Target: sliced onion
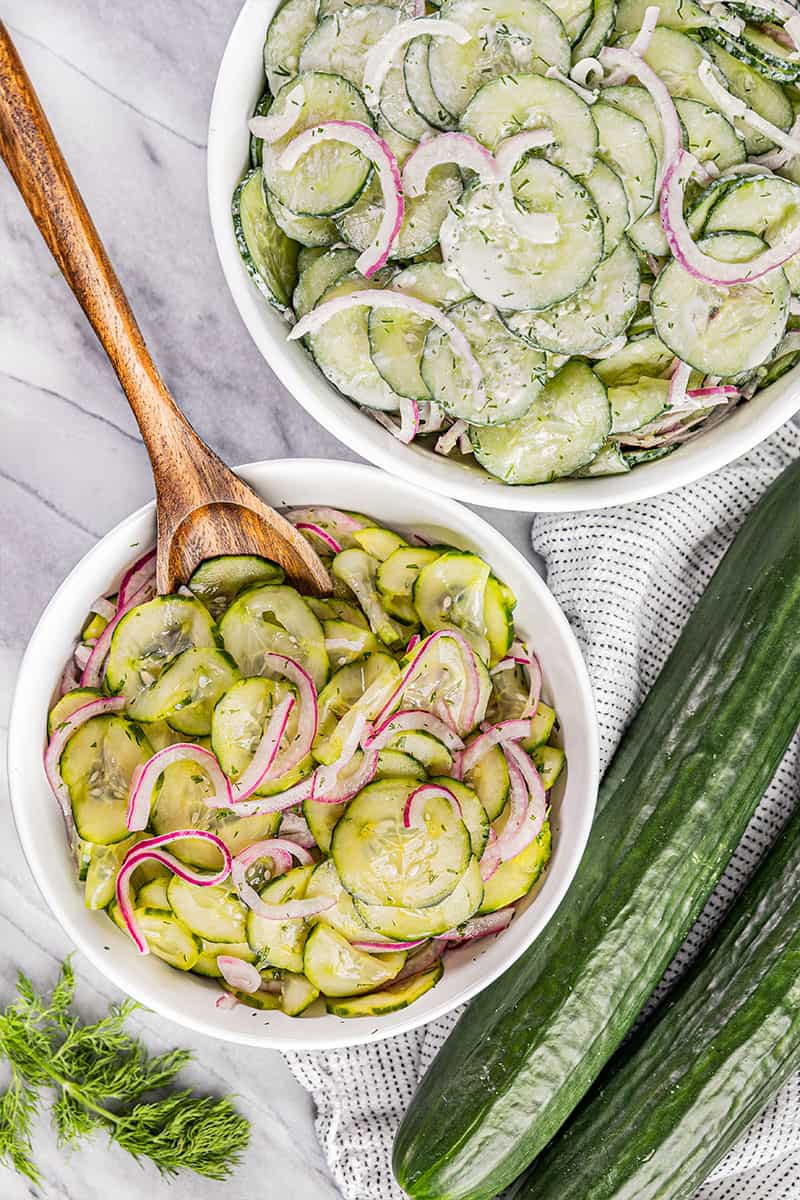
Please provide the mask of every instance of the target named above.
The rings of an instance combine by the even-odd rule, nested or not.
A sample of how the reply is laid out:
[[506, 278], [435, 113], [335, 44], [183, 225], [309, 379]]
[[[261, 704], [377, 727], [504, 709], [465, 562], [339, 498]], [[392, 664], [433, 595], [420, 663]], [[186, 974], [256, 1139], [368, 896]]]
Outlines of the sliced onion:
[[321, 526], [338, 539], [343, 540], [344, 536], [364, 528], [364, 522], [348, 513], [334, 508], [321, 506], [288, 509], [283, 515], [295, 526], [302, 522], [306, 522]]
[[[292, 140], [280, 156], [278, 164], [283, 170], [291, 170], [304, 155], [322, 141], [331, 140], [350, 144], [373, 164], [383, 194], [384, 210], [379, 227], [371, 243], [355, 262], [356, 269], [368, 279], [385, 264], [392, 250], [402, 223], [404, 212], [403, 190], [397, 161], [388, 144], [369, 126], [357, 121], [330, 120], [305, 130]], [[297, 324], [290, 337], [298, 337]]]
[[788, 34], [796, 50], [800, 51], [800, 14], [795, 6], [787, 0], [757, 0], [753, 7], [768, 14], [776, 19]]
[[545, 73], [546, 77], [554, 79], [568, 87], [578, 95], [586, 104], [591, 105], [595, 103], [599, 97], [599, 92], [596, 90], [591, 90], [580, 83], [570, 75], [566, 75], [554, 66], [549, 66]]
[[646, 55], [660, 16], [660, 8], [656, 6], [648, 6], [645, 10], [644, 17], [640, 28], [629, 48], [631, 52], [641, 57]]
[[436, 306], [400, 292], [386, 289], [357, 291], [323, 302], [301, 319], [291, 330], [287, 340], [295, 340], [318, 330], [333, 316], [354, 307], [365, 306], [376, 308], [394, 308], [411, 312], [437, 325], [448, 336], [452, 348], [462, 360], [470, 375], [475, 393], [481, 395], [485, 391], [482, 370], [464, 333]]
[[215, 1000], [215, 1008], [222, 1011], [235, 1009], [239, 1004], [237, 998], [228, 992], [224, 992]]
[[308, 671], [297, 661], [285, 655], [267, 651], [264, 656], [264, 667], [278, 675], [287, 678], [297, 687], [300, 710], [296, 735], [289, 747], [277, 757], [273, 766], [273, 776], [278, 778], [294, 769], [306, 758], [316, 737], [318, 728], [318, 700], [316, 687]]
[[[732, 385], [714, 385], [688, 390], [686, 394], [690, 400], [707, 400], [719, 403], [738, 398], [741, 394], [739, 389]], [[796, 348], [800, 349], [800, 337]]]
[[259, 138], [268, 143], [276, 142], [286, 135], [295, 125], [305, 104], [305, 91], [302, 83], [298, 83], [288, 94], [283, 111], [279, 114], [270, 114], [252, 117], [248, 122], [248, 128], [255, 138]]
[[356, 949], [370, 953], [376, 954], [393, 952], [398, 951], [410, 951], [424, 944], [425, 939], [415, 941], [395, 942], [362, 940], [352, 941], [351, 944]]
[[435, 445], [434, 449], [436, 453], [447, 455], [454, 449], [459, 441], [462, 434], [467, 432], [468, 427], [465, 421], [458, 419], [440, 436]]
[[117, 609], [122, 609], [128, 606], [133, 595], [140, 591], [145, 584], [155, 580], [156, 564], [156, 550], [152, 549], [135, 561], [123, 577], [118, 590]]
[[401, 396], [399, 403], [401, 419], [399, 426], [385, 413], [375, 410], [368, 410], [370, 414], [382, 427], [386, 429], [403, 444], [409, 444], [413, 442], [419, 431], [420, 426], [419, 407], [416, 400]]
[[540, 833], [545, 821], [547, 809], [546, 793], [540, 776], [528, 755], [518, 746], [513, 743], [506, 743], [503, 748], [509, 774], [511, 807], [506, 825], [498, 838], [498, 848], [502, 862], [513, 858], [529, 845]]
[[176, 743], [163, 748], [152, 756], [145, 764], [134, 771], [131, 781], [126, 818], [126, 826], [131, 832], [144, 830], [149, 823], [153, 793], [158, 779], [169, 766], [176, 762], [187, 761], [195, 762], [207, 775], [214, 789], [214, 795], [208, 799], [209, 807], [230, 807], [233, 802], [231, 787], [220, 766], [216, 757], [210, 750], [192, 743]]
[[458, 132], [444, 132], [421, 142], [405, 162], [403, 170], [403, 187], [408, 197], [417, 197], [424, 193], [428, 176], [433, 169], [444, 164], [453, 164], [476, 173], [483, 182], [495, 184], [500, 181], [500, 172], [495, 158], [488, 149], [470, 135]]
[[409, 730], [421, 730], [434, 736], [451, 751], [463, 750], [464, 742], [455, 730], [442, 718], [425, 710], [413, 709], [398, 712], [388, 718], [379, 726], [375, 727], [363, 741], [364, 749], [384, 749], [397, 733]]
[[[759, 156], [753, 156], [752, 162], [773, 171], [777, 171], [783, 168], [796, 157], [796, 152], [784, 146], [782, 146]], [[800, 114], [797, 115], [789, 132], [790, 136], [800, 142]]]
[[233, 798], [236, 803], [249, 797], [271, 776], [277, 760], [280, 743], [285, 733], [290, 715], [295, 703], [294, 696], [288, 695], [275, 707], [252, 759], [243, 773], [232, 785]]
[[[605, 47], [600, 52], [599, 59], [604, 68], [610, 68], [612, 73], [607, 82], [618, 77], [621, 82], [630, 75], [635, 76], [652, 97], [662, 125], [663, 148], [659, 158], [655, 186], [655, 197], [661, 191], [666, 169], [673, 163], [681, 149], [681, 127], [674, 101], [666, 86], [658, 75], [633, 48]], [[655, 12], [657, 18], [659, 9], [648, 8], [647, 13]]]
[[488, 914], [469, 919], [462, 927], [448, 931], [436, 939], [452, 943], [462, 944], [499, 933], [506, 929], [512, 920], [515, 911], [513, 907], [507, 907]]
[[61, 775], [60, 768], [60, 760], [69, 739], [79, 728], [94, 717], [122, 711], [125, 706], [125, 698], [121, 696], [95, 698], [75, 710], [58, 725], [48, 743], [44, 757], [44, 769], [50, 786], [63, 814], [68, 830], [72, 830], [72, 812], [69, 790]]
[[791, 133], [786, 132], [764, 118], [731, 93], [719, 79], [717, 74], [709, 61], [705, 59], [699, 64], [698, 74], [701, 81], [723, 113], [730, 118], [737, 118], [752, 128], [765, 135], [771, 141], [789, 150], [794, 154], [800, 153], [800, 140]]
[[320, 540], [328, 550], [335, 554], [341, 553], [342, 548], [336, 540], [320, 526], [309, 522], [298, 522], [294, 527], [306, 534], [310, 534]]
[[80, 677], [76, 669], [76, 662], [74, 654], [67, 663], [61, 676], [57, 690], [57, 698], [60, 698], [68, 692], [77, 689], [80, 685]]
[[224, 980], [229, 986], [247, 993], [253, 993], [259, 990], [262, 980], [260, 973], [254, 965], [232, 955], [217, 955], [216, 964], [221, 973]]
[[531, 720], [519, 718], [502, 721], [488, 728], [470, 742], [466, 747], [461, 757], [460, 764], [461, 771], [465, 774], [469, 772], [492, 747], [510, 741], [515, 741], [529, 736], [531, 731]]
[[679, 408], [686, 402], [687, 388], [692, 369], [689, 365], [677, 359], [671, 375], [668, 396], [668, 403], [671, 408]]
[[474, 726], [480, 701], [480, 682], [473, 650], [466, 638], [461, 632], [456, 630], [442, 629], [429, 634], [417, 647], [412, 661], [404, 670], [400, 680], [376, 719], [376, 724], [380, 725], [401, 701], [404, 690], [423, 657], [440, 638], [450, 638], [456, 642], [460, 651], [466, 679], [465, 693], [460, 716], [460, 725], [467, 731]]
[[[167, 868], [184, 881], [201, 887], [214, 886], [224, 882], [230, 873], [232, 861], [230, 851], [220, 838], [209, 832], [190, 828], [176, 831], [143, 840], [129, 850], [118, 872], [115, 885], [115, 894], [121, 917], [139, 953], [145, 955], [149, 953], [149, 948], [145, 937], [136, 922], [130, 897], [130, 878], [137, 867], [146, 861], [154, 861]], [[216, 846], [223, 858], [223, 867], [215, 874], [204, 874], [189, 867], [171, 854], [160, 848], [177, 840], [192, 838], [206, 841]]]
[[377, 750], [371, 749], [365, 753], [358, 769], [350, 776], [345, 779], [339, 778], [352, 762], [358, 748], [362, 741], [367, 724], [366, 719], [362, 713], [358, 713], [344, 742], [339, 757], [331, 764], [318, 768], [313, 777], [311, 795], [314, 800], [323, 803], [340, 803], [349, 799], [370, 782], [377, 770], [378, 754]]
[[420, 635], [415, 633], [411, 637], [406, 647], [406, 654], [411, 653], [420, 642]]
[[472, 34], [461, 25], [445, 19], [424, 17], [403, 21], [391, 28], [371, 47], [366, 56], [362, 84], [362, 92], [367, 105], [374, 113], [380, 108], [380, 97], [384, 79], [391, 68], [400, 49], [418, 36], [442, 37], [451, 39], [462, 45], [472, 39]]
[[262, 901], [255, 889], [246, 881], [247, 869], [262, 858], [271, 858], [275, 866], [275, 875], [283, 874], [288, 870], [294, 857], [301, 865], [309, 865], [313, 860], [307, 850], [286, 838], [272, 838], [252, 844], [234, 858], [231, 865], [231, 878], [240, 900], [258, 916], [268, 920], [284, 921], [312, 916], [333, 906], [336, 900], [322, 896], [305, 900], [289, 900], [279, 904], [268, 904]]
[[617, 353], [627, 345], [627, 335], [621, 334], [604, 346], [594, 351], [586, 353], [585, 357], [598, 361], [612, 356]]
[[116, 613], [116, 604], [110, 600], [104, 597], [98, 597], [91, 605], [89, 611], [98, 615], [107, 621], [112, 620]]
[[683, 215], [684, 188], [693, 174], [696, 160], [684, 151], [679, 151], [675, 160], [667, 169], [661, 196], [661, 221], [671, 252], [690, 275], [718, 287], [726, 287], [739, 283], [752, 282], [780, 266], [800, 250], [800, 224], [787, 240], [763, 252], [746, 263], [720, 262], [705, 254], [694, 242]]
[[423, 402], [418, 405], [420, 414], [420, 418], [419, 433], [424, 435], [438, 432], [441, 428], [443, 422], [444, 416], [443, 412], [440, 406], [431, 402]]
[[306, 849], [314, 849], [317, 843], [305, 819], [299, 813], [285, 812], [282, 818], [279, 832], [282, 838], [295, 842], [300, 846]]
[[447, 787], [432, 783], [423, 783], [411, 792], [406, 801], [403, 814], [403, 823], [405, 828], [419, 827], [424, 829], [424, 807], [427, 801], [436, 797], [444, 798], [449, 802], [455, 814], [461, 819], [462, 813], [460, 804], [454, 793]]
[[599, 83], [605, 73], [602, 66], [597, 58], [589, 56], [577, 61], [570, 69], [570, 78], [580, 86], [586, 89], [593, 89], [591, 80], [594, 75]]
[[495, 157], [501, 178], [497, 193], [499, 206], [508, 220], [529, 240], [538, 244], [555, 244], [559, 239], [560, 234], [558, 221], [554, 214], [523, 210], [518, 207], [513, 194], [512, 179], [515, 168], [520, 159], [531, 150], [542, 148], [553, 143], [556, 138], [550, 130], [540, 128], [515, 134], [501, 142], [496, 151]]
[[102, 682], [105, 663], [114, 631], [121, 620], [131, 609], [150, 600], [155, 594], [155, 576], [153, 572], [140, 586], [136, 591], [127, 590], [125, 602], [119, 604], [115, 616], [107, 624], [98, 638], [81, 676], [81, 687], [99, 687]]
[[445, 943], [432, 940], [422, 949], [410, 955], [406, 963], [399, 973], [393, 978], [392, 983], [398, 983], [405, 979], [412, 978], [433, 966], [442, 956], [447, 947]]
[[83, 670], [87, 664], [92, 652], [94, 642], [80, 642], [76, 647], [74, 654], [74, 660], [77, 667]]

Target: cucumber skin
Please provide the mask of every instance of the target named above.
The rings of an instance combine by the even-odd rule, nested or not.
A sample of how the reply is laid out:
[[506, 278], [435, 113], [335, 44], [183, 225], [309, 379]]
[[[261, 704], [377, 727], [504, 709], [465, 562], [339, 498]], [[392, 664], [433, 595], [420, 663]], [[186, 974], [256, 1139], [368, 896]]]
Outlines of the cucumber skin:
[[505, 975], [472, 1002], [425, 1076], [395, 1139], [394, 1170], [400, 1185], [416, 1200], [488, 1200], [512, 1182], [553, 1137], [619, 1045], [698, 914], [732, 854], [800, 720], [800, 505], [800, 462], [788, 467], [757, 504], [717, 569], [635, 720], [626, 732], [601, 785], [594, 828], [569, 894], [540, 938]]
[[766, 860], [730, 912], [708, 950], [671, 995], [669, 1001], [612, 1063], [591, 1098], [564, 1128], [513, 1191], [513, 1200], [611, 1200], [624, 1194], [640, 1200], [688, 1200], [773, 1095], [800, 1063], [800, 814], [797, 810]]

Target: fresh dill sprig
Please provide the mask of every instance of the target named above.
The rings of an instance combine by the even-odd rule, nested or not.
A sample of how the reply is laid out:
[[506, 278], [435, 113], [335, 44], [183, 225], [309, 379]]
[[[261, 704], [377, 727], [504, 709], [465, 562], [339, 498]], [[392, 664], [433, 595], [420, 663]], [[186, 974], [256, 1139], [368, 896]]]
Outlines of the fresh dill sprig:
[[68, 960], [49, 999], [38, 995], [26, 976], [19, 974], [17, 999], [0, 1014], [0, 1051], [11, 1069], [11, 1082], [0, 1098], [0, 1160], [37, 1183], [40, 1177], [32, 1157], [31, 1132], [43, 1087], [55, 1089], [57, 1095], [50, 1112], [61, 1144], [70, 1145], [95, 1132], [104, 1130], [111, 1139], [137, 1158], [149, 1158], [164, 1175], [187, 1169], [214, 1179], [224, 1179], [239, 1160], [249, 1140], [249, 1122], [236, 1111], [229, 1099], [195, 1095], [190, 1091], [172, 1086], [179, 1070], [192, 1058], [188, 1051], [178, 1050], [152, 1057], [142, 1043], [125, 1029], [125, 1020], [138, 1006], [130, 1001], [112, 1007], [106, 1016], [88, 1025], [70, 1012], [74, 991], [74, 973]]

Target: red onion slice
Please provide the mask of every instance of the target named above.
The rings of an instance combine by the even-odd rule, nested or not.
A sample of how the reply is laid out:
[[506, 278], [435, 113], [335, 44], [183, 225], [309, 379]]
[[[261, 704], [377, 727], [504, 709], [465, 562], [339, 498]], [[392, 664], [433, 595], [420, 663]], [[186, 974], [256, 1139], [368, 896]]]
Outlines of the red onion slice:
[[415, 18], [401, 22], [390, 29], [371, 47], [366, 56], [362, 84], [363, 97], [373, 113], [379, 110], [382, 85], [400, 49], [418, 36], [442, 37], [454, 40], [461, 45], [472, 39], [472, 34], [460, 24], [439, 17], [426, 19], [423, 14], [423, 19]]
[[599, 92], [591, 90], [580, 83], [571, 75], [566, 75], [558, 68], [554, 66], [549, 66], [544, 75], [548, 78], [554, 79], [568, 87], [580, 97], [584, 102], [589, 105], [596, 103], [599, 98]]
[[225, 992], [217, 998], [215, 1002], [215, 1008], [222, 1011], [230, 1010], [236, 1008], [240, 1002], [232, 994]]
[[153, 793], [157, 780], [171, 764], [181, 761], [193, 761], [207, 774], [215, 792], [208, 800], [209, 807], [230, 807], [233, 802], [231, 787], [220, 766], [216, 757], [210, 750], [192, 743], [176, 743], [163, 748], [152, 756], [143, 766], [136, 769], [131, 780], [126, 819], [127, 828], [132, 832], [144, 830], [149, 823]]
[[60, 768], [60, 760], [69, 739], [81, 726], [94, 717], [122, 711], [125, 706], [125, 698], [121, 696], [95, 698], [75, 710], [55, 729], [48, 743], [44, 757], [44, 768], [47, 779], [53, 793], [59, 805], [70, 833], [73, 823], [69, 790], [61, 775]]
[[316, 841], [305, 819], [299, 813], [285, 812], [282, 818], [279, 832], [282, 838], [295, 842], [304, 849], [316, 849]]
[[107, 621], [112, 620], [116, 613], [116, 604], [105, 597], [98, 597], [91, 605], [89, 611], [98, 615]]
[[418, 975], [432, 967], [442, 956], [446, 949], [445, 943], [432, 940], [422, 949], [410, 955], [405, 965], [391, 982], [395, 984]]
[[376, 719], [376, 725], [380, 725], [396, 708], [400, 702], [405, 689], [423, 657], [437, 641], [443, 638], [449, 638], [455, 641], [460, 651], [465, 674], [466, 684], [460, 719], [461, 725], [466, 731], [474, 727], [480, 702], [480, 681], [473, 650], [464, 635], [457, 630], [436, 630], [427, 636], [418, 646], [411, 662], [404, 671], [399, 682]]
[[462, 435], [468, 433], [468, 427], [465, 421], [458, 419], [439, 437], [434, 447], [435, 452], [444, 455], [450, 454], [459, 442]]
[[[796, 157], [796, 152], [785, 146], [781, 146], [762, 155], [753, 156], [751, 162], [772, 172], [778, 171], [783, 168]], [[800, 114], [795, 119], [789, 132], [789, 136], [800, 142]]]
[[287, 656], [268, 651], [264, 656], [264, 665], [271, 671], [290, 680], [297, 688], [300, 707], [297, 732], [292, 743], [275, 761], [272, 773], [277, 779], [286, 774], [300, 764], [310, 751], [318, 731], [318, 700], [316, 687], [308, 671], [297, 661]]
[[315, 537], [323, 543], [324, 547], [335, 555], [342, 551], [341, 545], [327, 532], [321, 526], [308, 522], [298, 522], [295, 527], [300, 530], [305, 534], [310, 534]]
[[269, 114], [262, 116], [255, 116], [248, 121], [248, 128], [254, 137], [261, 139], [268, 143], [276, 142], [286, 135], [294, 126], [299, 118], [305, 103], [305, 91], [302, 83], [298, 83], [287, 95], [284, 110], [279, 114]]
[[293, 856], [303, 866], [314, 861], [307, 851], [288, 839], [276, 838], [255, 843], [234, 858], [231, 867], [231, 877], [239, 897], [244, 904], [259, 917], [268, 920], [283, 921], [307, 918], [332, 907], [335, 903], [335, 899], [323, 896], [298, 900], [290, 900], [277, 904], [268, 904], [261, 900], [257, 892], [246, 880], [246, 870], [261, 858], [270, 857], [276, 865], [275, 876], [284, 873], [288, 868]]
[[465, 774], [474, 767], [477, 763], [493, 746], [510, 741], [515, 741], [529, 736], [531, 731], [531, 720], [519, 718], [502, 721], [488, 728], [469, 743], [461, 756], [460, 769]]
[[357, 291], [323, 302], [301, 319], [292, 329], [287, 340], [295, 340], [318, 330], [333, 316], [354, 307], [393, 308], [411, 312], [437, 325], [449, 338], [452, 348], [462, 360], [471, 377], [473, 390], [478, 394], [484, 394], [483, 373], [467, 338], [451, 319], [433, 305], [401, 292], [383, 289]]
[[668, 403], [671, 408], [679, 408], [686, 402], [687, 388], [692, 368], [687, 364], [677, 359], [670, 380], [668, 396]]
[[127, 608], [131, 599], [147, 583], [154, 581], [156, 566], [156, 550], [152, 549], [138, 559], [128, 570], [123, 577], [118, 590], [117, 609]]
[[[115, 894], [121, 917], [139, 953], [145, 955], [149, 953], [149, 946], [135, 919], [130, 896], [130, 878], [137, 867], [146, 861], [154, 861], [167, 868], [184, 881], [197, 886], [214, 886], [224, 882], [230, 873], [232, 860], [230, 852], [222, 840], [212, 833], [195, 829], [184, 829], [143, 840], [129, 850], [118, 872], [115, 885]], [[189, 867], [171, 854], [162, 850], [162, 846], [178, 840], [192, 838], [208, 841], [219, 849], [223, 859], [223, 867], [213, 875], [202, 874]]]
[[424, 806], [427, 801], [435, 797], [440, 797], [447, 800], [458, 817], [462, 819], [462, 812], [461, 807], [454, 793], [446, 786], [430, 783], [423, 783], [411, 792], [406, 801], [403, 814], [403, 824], [405, 828], [419, 827], [424, 829]]
[[508, 927], [514, 915], [515, 909], [511, 907], [507, 907], [488, 914], [469, 919], [462, 927], [448, 931], [436, 939], [453, 944], [463, 944], [502, 932]]
[[539, 774], [529, 757], [522, 749], [513, 743], [506, 743], [503, 748], [509, 774], [510, 790], [510, 807], [508, 820], [498, 839], [497, 848], [502, 862], [508, 861], [527, 847], [540, 833], [545, 821], [547, 809], [546, 794]]
[[280, 743], [286, 731], [290, 714], [294, 706], [294, 697], [289, 695], [282, 700], [273, 711], [252, 759], [243, 773], [231, 786], [235, 804], [251, 795], [271, 776], [279, 774], [274, 768], [277, 762]]
[[629, 48], [632, 53], [642, 57], [646, 54], [659, 20], [660, 10], [659, 6], [650, 6], [645, 9], [644, 17], [640, 28]]
[[[302, 156], [322, 141], [331, 140], [350, 144], [373, 164], [383, 194], [384, 210], [380, 225], [372, 242], [356, 261], [356, 269], [368, 279], [385, 264], [392, 250], [402, 223], [404, 211], [403, 192], [399, 168], [395, 157], [387, 143], [369, 127], [361, 122], [338, 120], [330, 120], [305, 130], [292, 140], [280, 156], [278, 163], [281, 169], [292, 170]], [[303, 336], [296, 333], [296, 325], [290, 337]]]
[[575, 83], [591, 92], [595, 85], [591, 82], [594, 76], [597, 82], [602, 80], [604, 73], [603, 67], [596, 57], [587, 56], [574, 63], [570, 70], [570, 77]]
[[425, 939], [415, 941], [395, 942], [387, 942], [364, 940], [351, 941], [351, 945], [356, 949], [370, 953], [377, 954], [394, 952], [399, 951], [410, 951], [424, 944]]
[[74, 655], [68, 662], [65, 667], [58, 685], [57, 692], [57, 698], [59, 699], [68, 692], [76, 689], [80, 687], [80, 677], [76, 668], [78, 665]]
[[364, 748], [379, 750], [385, 748], [397, 733], [410, 730], [420, 730], [430, 734], [440, 741], [451, 751], [463, 750], [464, 742], [455, 730], [443, 719], [425, 710], [412, 709], [398, 712], [388, 718], [379, 726], [374, 727], [363, 742]]
[[344, 540], [344, 536], [364, 528], [364, 522], [348, 513], [334, 508], [322, 506], [305, 507], [287, 510], [284, 515], [291, 523], [296, 525], [301, 522], [307, 522], [321, 526], [330, 534], [340, 540]]
[[399, 405], [401, 418], [399, 426], [392, 418], [385, 413], [377, 410], [366, 410], [375, 421], [390, 432], [395, 438], [404, 444], [409, 444], [414, 441], [419, 431], [420, 426], [419, 407], [417, 401], [406, 397], [400, 397]]
[[219, 955], [216, 959], [216, 963], [226, 983], [231, 987], [247, 993], [253, 993], [260, 989], [262, 981], [260, 973], [253, 964], [247, 962], [240, 958], [229, 955]]
[[428, 434], [438, 432], [443, 422], [444, 415], [440, 407], [434, 403], [430, 402], [423, 402], [418, 405], [420, 416], [419, 434]]
[[497, 184], [500, 180], [499, 166], [490, 151], [474, 138], [467, 134], [456, 132], [445, 132], [421, 142], [406, 161], [403, 168], [403, 186], [408, 197], [417, 197], [425, 192], [428, 175], [434, 168], [446, 164], [453, 164], [476, 173], [484, 183]]
[[94, 642], [81, 642], [76, 647], [74, 654], [74, 661], [77, 667], [81, 670], [85, 668], [91, 655]]

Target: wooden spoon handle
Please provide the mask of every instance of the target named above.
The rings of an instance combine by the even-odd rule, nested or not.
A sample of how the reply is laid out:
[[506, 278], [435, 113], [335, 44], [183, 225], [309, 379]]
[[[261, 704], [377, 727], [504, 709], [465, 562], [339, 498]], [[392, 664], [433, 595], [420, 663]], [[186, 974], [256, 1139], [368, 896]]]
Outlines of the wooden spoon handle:
[[110, 358], [134, 412], [148, 448], [158, 484], [159, 449], [168, 430], [175, 432], [176, 423], [183, 426], [182, 436], [200, 442], [172, 400], [150, 356], [136, 320], [28, 76], [5, 25], [0, 20], [0, 152], [47, 245]]

